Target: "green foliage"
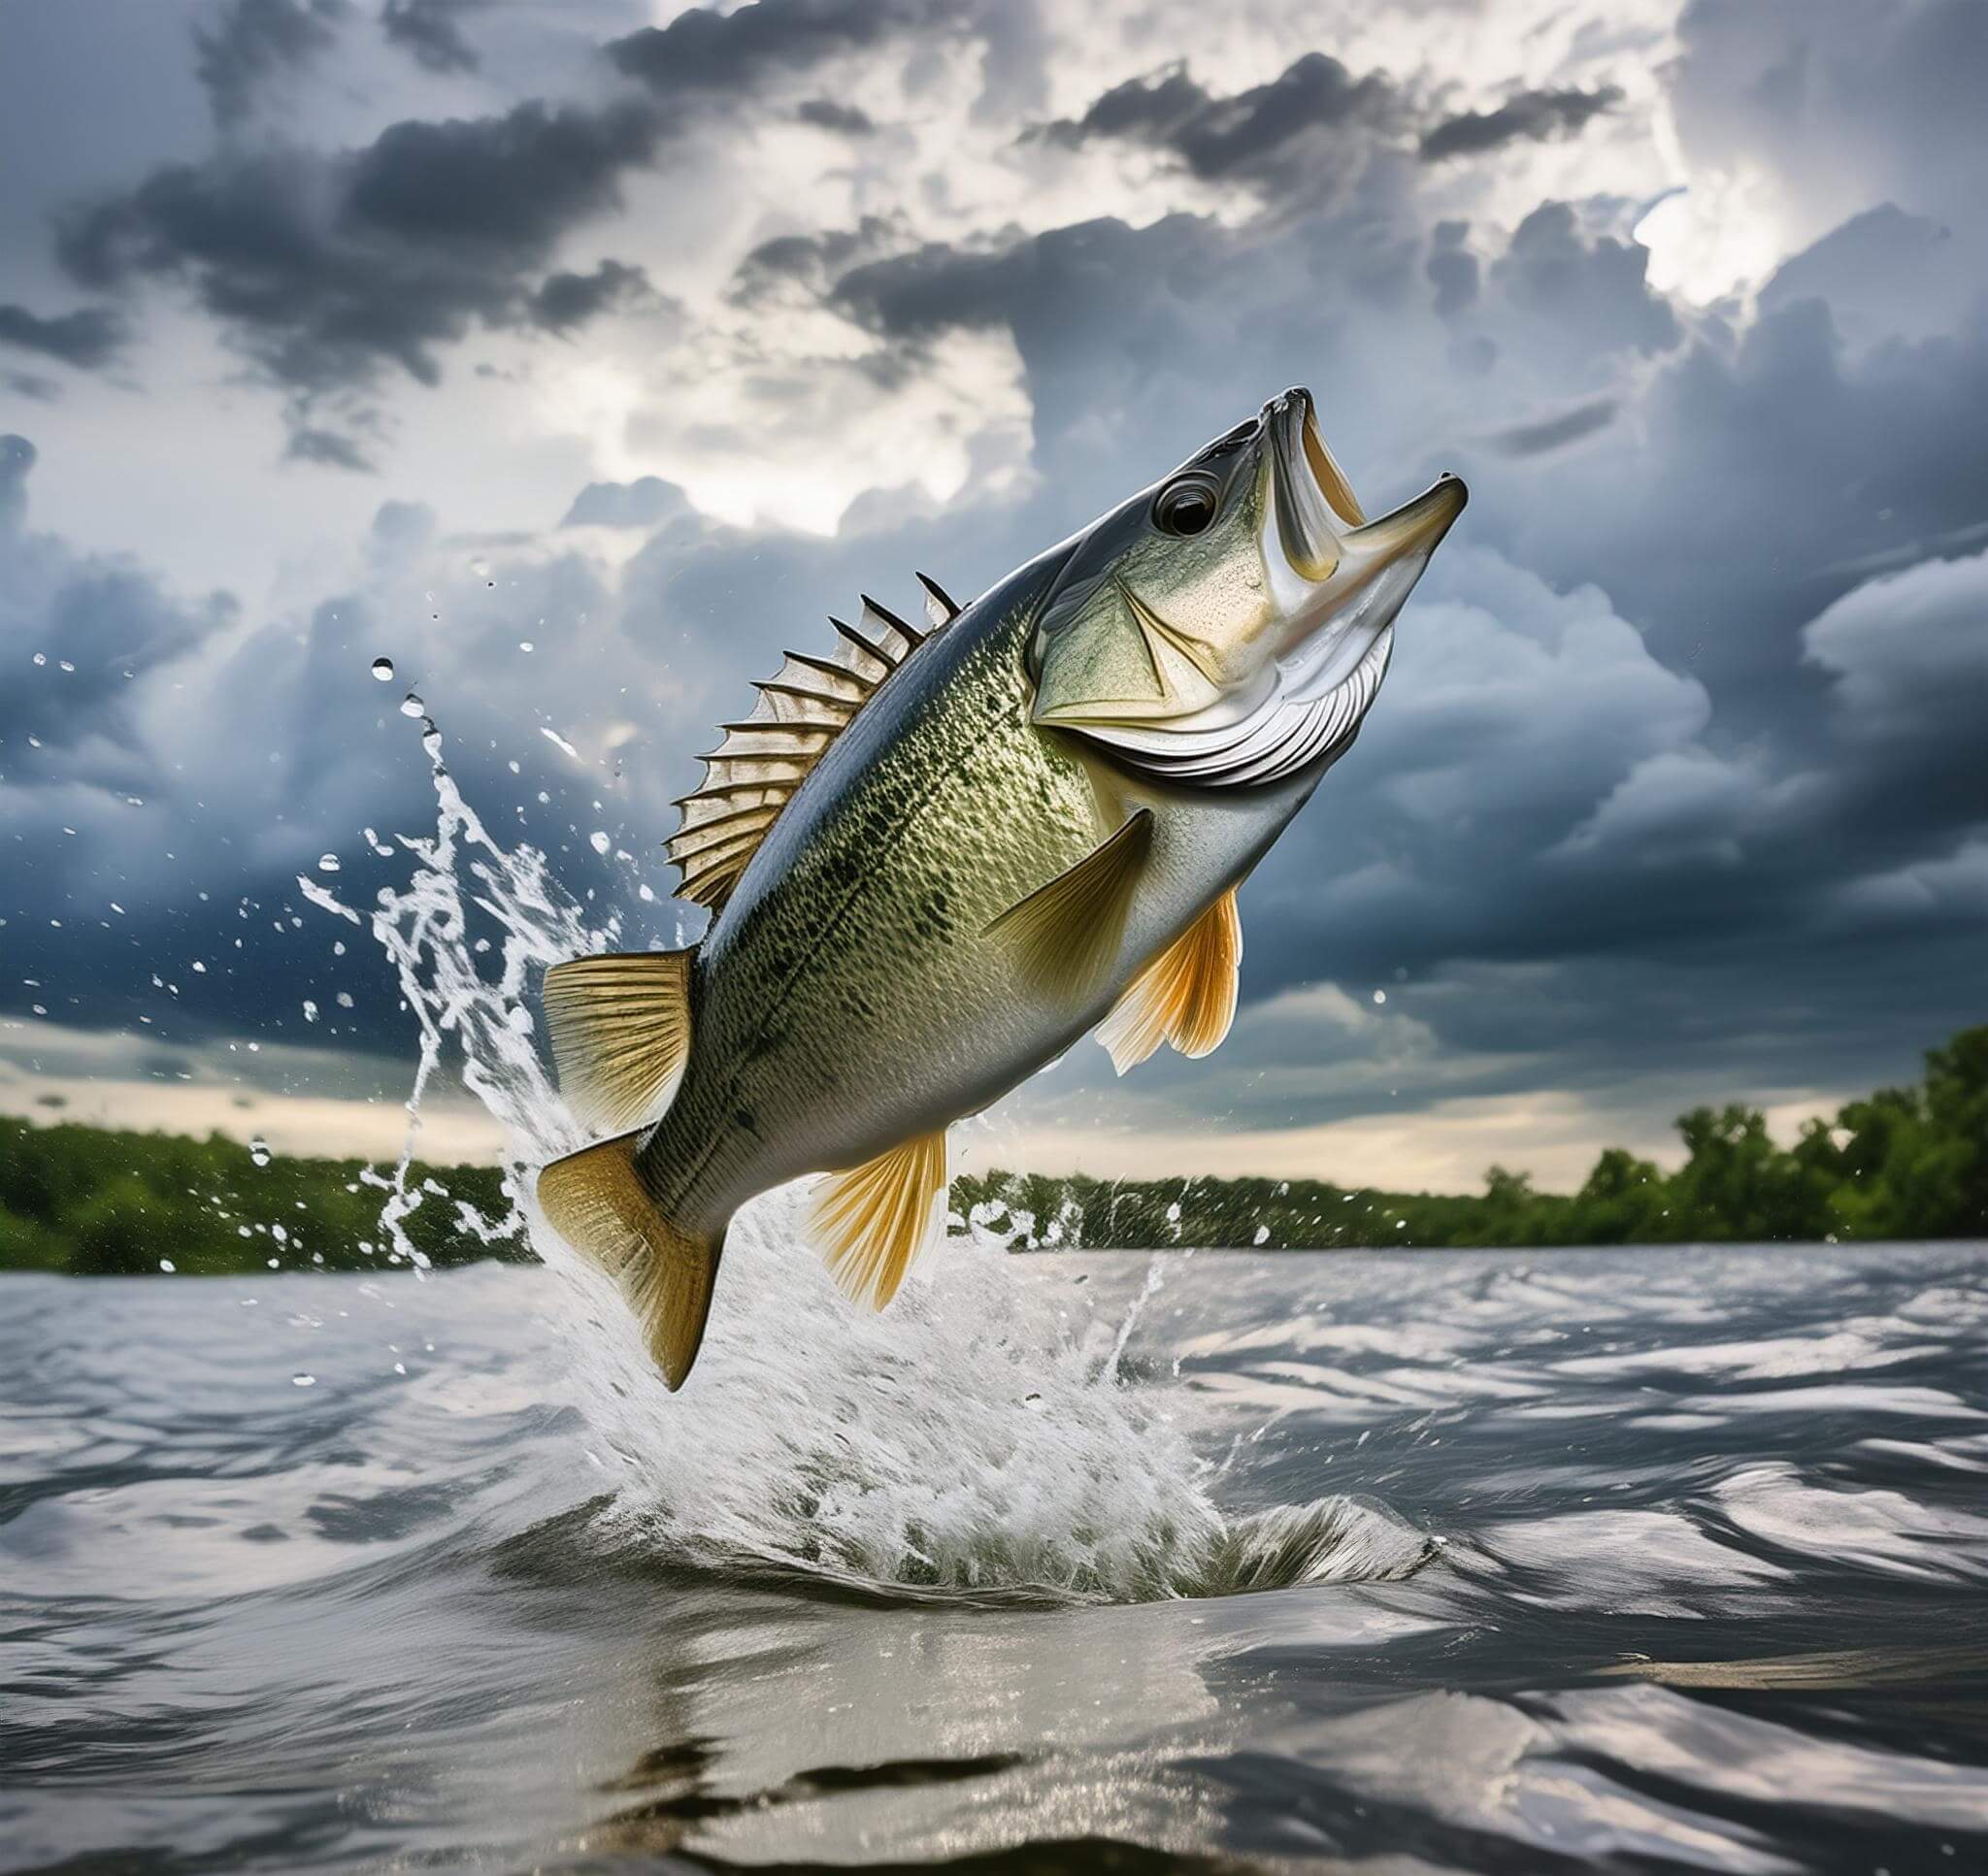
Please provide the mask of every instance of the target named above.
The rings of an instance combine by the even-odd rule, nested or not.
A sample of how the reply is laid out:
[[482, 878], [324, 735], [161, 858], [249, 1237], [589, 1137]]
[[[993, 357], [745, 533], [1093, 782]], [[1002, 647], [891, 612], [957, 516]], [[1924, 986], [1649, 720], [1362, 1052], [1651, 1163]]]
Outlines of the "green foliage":
[[[366, 1182], [367, 1162], [276, 1157], [259, 1166], [248, 1149], [216, 1134], [204, 1141], [183, 1136], [113, 1133], [73, 1124], [43, 1128], [0, 1119], [0, 1269], [47, 1269], [84, 1275], [157, 1272], [163, 1260], [182, 1272], [215, 1274], [284, 1269], [376, 1269], [401, 1263], [380, 1222], [384, 1189]], [[530, 1256], [520, 1234], [508, 1228], [510, 1208], [498, 1169], [468, 1167], [442, 1169], [414, 1166], [408, 1181], [422, 1199], [404, 1224], [410, 1241], [437, 1266]], [[465, 1205], [496, 1233], [487, 1244], [464, 1219]]]
[[1686, 1162], [1672, 1174], [1617, 1146], [1604, 1150], [1581, 1189], [1571, 1197], [1534, 1192], [1528, 1175], [1493, 1166], [1480, 1198], [1389, 1193], [1315, 1181], [1197, 1180], [1116, 1182], [993, 1173], [954, 1181], [953, 1207], [1030, 1248], [1043, 1243], [1131, 1249], [1161, 1245], [1292, 1247], [1595, 1245], [1697, 1241], [1801, 1241], [1988, 1235], [1988, 1026], [1967, 1030], [1928, 1055], [1924, 1087], [1884, 1091], [1843, 1106], [1833, 1124], [1812, 1120], [1789, 1149], [1775, 1144], [1760, 1112], [1738, 1104], [1696, 1107], [1677, 1121]]
[[[1671, 1174], [1618, 1147], [1604, 1151], [1580, 1190], [1570, 1196], [1535, 1192], [1528, 1175], [1491, 1167], [1482, 1196], [1386, 1193], [1314, 1180], [1194, 1179], [1118, 1182], [999, 1172], [953, 1181], [951, 1205], [1027, 1248], [1491, 1246], [1988, 1236], [1988, 1026], [1967, 1030], [1928, 1055], [1924, 1083], [1847, 1103], [1833, 1123], [1810, 1121], [1791, 1148], [1775, 1144], [1760, 1112], [1738, 1104], [1696, 1107], [1678, 1120], [1686, 1161]], [[155, 1272], [164, 1259], [181, 1272], [234, 1273], [279, 1268], [376, 1269], [398, 1262], [380, 1222], [384, 1191], [366, 1162], [278, 1157], [258, 1166], [248, 1149], [227, 1139], [110, 1133], [72, 1124], [45, 1128], [0, 1119], [0, 1267], [99, 1274]], [[530, 1258], [496, 1168], [414, 1167], [409, 1178], [422, 1201], [405, 1222], [410, 1240], [436, 1265]]]

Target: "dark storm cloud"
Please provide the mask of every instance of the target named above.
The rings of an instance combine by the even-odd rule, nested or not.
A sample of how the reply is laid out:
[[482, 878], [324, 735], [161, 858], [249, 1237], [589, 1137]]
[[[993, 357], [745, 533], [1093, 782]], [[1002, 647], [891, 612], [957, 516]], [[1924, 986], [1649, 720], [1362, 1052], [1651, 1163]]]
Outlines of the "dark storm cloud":
[[796, 115], [800, 121], [830, 132], [854, 137], [873, 135], [877, 127], [870, 115], [859, 107], [826, 98], [804, 100], [797, 108]]
[[602, 260], [590, 273], [559, 272], [548, 277], [531, 296], [528, 315], [534, 324], [561, 335], [630, 300], [647, 297], [652, 293], [646, 270], [611, 258]]
[[629, 100], [598, 109], [524, 104], [499, 116], [443, 121], [408, 120], [391, 126], [351, 160], [342, 216], [350, 226], [412, 241], [438, 239], [471, 243], [523, 257], [539, 255], [570, 223], [615, 205], [620, 178], [651, 157], [663, 127], [655, 112]]
[[1988, 320], [1980, 312], [1947, 335], [1849, 351], [1824, 303], [1811, 298], [1764, 315], [1735, 344], [1714, 329], [1678, 349], [1650, 379], [1634, 407], [1639, 447], [1622, 449], [1600, 478], [1590, 463], [1544, 459], [1525, 489], [1487, 475], [1479, 491], [1479, 517], [1555, 581], [1596, 579], [1642, 625], [1663, 657], [1710, 675], [1741, 710], [1800, 729], [1814, 701], [1799, 677], [1798, 627], [1863, 576], [1872, 557], [1904, 552], [1979, 522], [1988, 482], [1988, 424], [1957, 419], [1957, 412], [1988, 412]]
[[1044, 140], [1074, 148], [1094, 137], [1125, 138], [1164, 143], [1175, 130], [1210, 107], [1211, 95], [1190, 76], [1184, 63], [1177, 63], [1153, 74], [1137, 77], [1117, 84], [1096, 98], [1079, 118], [1051, 121], [1033, 133]]
[[[1106, 239], [1127, 232], [1123, 223], [1109, 221], [1063, 229], [1012, 248], [982, 253], [967, 252], [946, 244], [928, 244], [907, 253], [855, 267], [834, 282], [833, 298], [869, 326], [890, 337], [924, 337], [945, 329], [1011, 323], [1025, 293], [1039, 247], [1057, 247], [1094, 234]], [[802, 257], [799, 247], [778, 247], [770, 271], [796, 272]]]
[[1465, 112], [1442, 120], [1421, 136], [1418, 152], [1425, 163], [1486, 152], [1519, 140], [1541, 141], [1577, 134], [1596, 116], [1609, 111], [1622, 102], [1624, 94], [1618, 86], [1605, 84], [1591, 91], [1575, 87], [1521, 90], [1492, 112]]
[[[368, 958], [334, 959], [332, 940], [355, 936], [303, 903], [296, 875], [324, 879], [358, 906], [408, 872], [392, 837], [433, 832], [435, 796], [418, 724], [400, 706], [415, 683], [443, 724], [449, 769], [504, 839], [530, 839], [553, 854], [562, 881], [579, 892], [607, 887], [623, 864], [597, 856], [589, 833], [618, 828], [625, 809], [604, 765], [575, 761], [534, 731], [540, 723], [573, 734], [627, 710], [624, 688], [652, 681], [655, 661], [619, 628], [615, 606], [590, 565], [574, 554], [503, 567], [503, 588], [434, 534], [433, 515], [412, 503], [381, 507], [359, 586], [247, 632], [231, 600], [181, 603], [131, 563], [90, 555], [24, 525], [31, 448], [16, 438], [0, 444], [0, 821], [9, 831], [8, 864], [0, 872], [0, 937], [9, 964], [0, 1008], [43, 1002], [58, 1019], [94, 1026], [147, 1023], [147, 1034], [186, 1041], [217, 1031], [378, 1048], [405, 1046], [406, 1029], [390, 982]], [[385, 652], [397, 666], [393, 684], [376, 682], [371, 663]], [[519, 649], [520, 625], [546, 642], [537, 663]], [[334, 880], [317, 864], [329, 852], [341, 863]], [[321, 1007], [315, 1025], [300, 1012], [307, 996]]]
[[[1979, 695], [1981, 675], [1961, 623], [1979, 569], [1920, 598], [1925, 676], [1880, 710], [1874, 679], [1902, 596], [1863, 585], [1862, 556], [1966, 530], [1988, 488], [1988, 423], [1956, 422], [1956, 411], [1988, 411], [1980, 313], [1932, 338], [1846, 348], [1821, 302], [1793, 300], [1737, 335], [1718, 317], [1688, 325], [1647, 280], [1644, 250], [1607, 231], [1606, 207], [1548, 203], [1530, 214], [1481, 271], [1461, 222], [1434, 229], [1419, 293], [1375, 316], [1347, 287], [1345, 258], [1373, 223], [1364, 206], [1317, 218], [1276, 245], [1190, 216], [1056, 229], [991, 252], [934, 246], [850, 269], [834, 301], [889, 344], [913, 346], [949, 326], [1001, 326], [1014, 334], [1036, 416], [1036, 464], [1044, 477], [1100, 488], [1137, 454], [1152, 474], [1240, 414], [1251, 393], [1329, 366], [1327, 415], [1357, 482], [1442, 326], [1492, 347], [1485, 391], [1409, 418], [1474, 484], [1472, 510], [1408, 611], [1387, 693], [1356, 750], [1257, 873], [1245, 994], [1252, 999], [1316, 978], [1430, 986], [1417, 1010], [1443, 1049], [1497, 1052], [1507, 1087], [1529, 1086], [1543, 1056], [1555, 1076], [1610, 1075], [1650, 1030], [1686, 1065], [1714, 1049], [1856, 1079], [1887, 1037], [1916, 1045], [1979, 1013], [1953, 934], [1965, 839], [1988, 822], [1988, 781], [1974, 731], [1930, 698]], [[1876, 898], [1892, 946], [1920, 960], [1818, 1050], [1803, 1043], [1873, 970], [1840, 909]], [[1533, 386], [1476, 453], [1461, 446], [1463, 411]], [[1854, 624], [1804, 634], [1831, 603], [1861, 592]], [[1788, 281], [1852, 272], [1824, 252], [1787, 264]], [[1568, 994], [1503, 995], [1531, 971]], [[1265, 1123], [1318, 1111], [1271, 1112], [1276, 1082], [1248, 1110]], [[1468, 979], [1484, 986], [1479, 1001], [1434, 992]]]
[[385, 36], [428, 70], [441, 73], [476, 71], [480, 66], [479, 55], [462, 29], [461, 16], [484, 10], [493, 0], [384, 0], [379, 19]]
[[[616, 205], [621, 179], [652, 156], [664, 128], [652, 105], [628, 98], [597, 109], [526, 103], [493, 118], [394, 124], [362, 149], [331, 155], [291, 148], [223, 149], [205, 162], [160, 168], [131, 192], [75, 212], [60, 232], [59, 254], [74, 279], [114, 288], [147, 276], [185, 280], [202, 305], [276, 382], [305, 395], [372, 384], [382, 367], [397, 366], [425, 384], [439, 380], [439, 348], [463, 337], [473, 324], [509, 325], [536, 318], [533, 280], [565, 230]], [[572, 302], [572, 288], [558, 288], [550, 306]]]
[[1507, 427], [1487, 439], [1490, 446], [1508, 456], [1525, 456], [1541, 454], [1597, 433], [1614, 420], [1619, 403], [1613, 396], [1595, 399], [1549, 418]]
[[171, 599], [145, 571], [120, 558], [76, 553], [64, 542], [27, 528], [29, 480], [39, 453], [25, 437], [0, 435], [0, 764], [14, 788], [29, 790], [96, 784], [124, 794], [148, 789], [157, 780], [157, 764], [137, 734], [129, 704], [134, 685], [150, 672], [174, 661], [234, 621], [234, 601], [218, 594], [190, 607]]
[[284, 454], [292, 460], [359, 473], [370, 473], [374, 466], [358, 443], [344, 434], [310, 424], [296, 424], [289, 430]]
[[[1234, 222], [1178, 214], [915, 247], [897, 221], [764, 242], [732, 283], [738, 306], [828, 300], [874, 336], [880, 381], [931, 370], [935, 338], [963, 326], [1011, 335], [1034, 424], [1026, 489], [928, 513], [873, 491], [834, 542], [716, 527], [657, 478], [584, 488], [558, 534], [469, 578], [418, 507], [382, 509], [355, 590], [236, 642], [215, 613], [17, 528], [0, 545], [6, 672], [32, 654], [45, 750], [6, 747], [10, 964], [23, 944], [101, 1019], [147, 1007], [153, 962], [234, 937], [194, 896], [222, 880], [257, 901], [263, 946], [203, 1020], [294, 1019], [322, 934], [269, 929], [319, 851], [340, 850], [352, 904], [406, 865], [379, 862], [352, 831], [425, 829], [427, 774], [398, 695], [414, 684], [443, 718], [463, 786], [507, 833], [546, 839], [568, 882], [629, 894], [585, 839], [596, 818], [647, 856], [713, 722], [738, 712], [804, 618], [916, 564], [970, 592], [1297, 380], [1320, 390], [1329, 435], [1373, 508], [1452, 465], [1472, 480], [1474, 505], [1404, 618], [1393, 677], [1362, 740], [1246, 889], [1248, 1001], [1324, 979], [1387, 993], [1470, 1088], [1607, 1087], [1629, 1064], [1858, 1086], [1978, 1009], [1988, 774], [1979, 758], [1988, 361], [1971, 159], [1982, 148], [1970, 22], [1948, 5], [1694, 6], [1680, 27], [1679, 130], [1708, 166], [1763, 165], [1823, 216], [1752, 308], [1694, 311], [1653, 289], [1620, 202], [1541, 203], [1515, 229], [1425, 218], [1461, 181], [1419, 163], [1419, 117], [1387, 81], [1310, 61], [1224, 99], [1175, 67], [1114, 89], [1042, 139], [1141, 145], [1199, 177], [1274, 182], [1275, 213]], [[159, 174], [71, 232], [71, 265], [107, 282], [179, 277], [297, 402], [300, 431], [363, 454], [344, 394], [396, 368], [432, 381], [447, 345], [479, 324], [537, 325], [571, 235], [698, 107], [792, 82], [811, 61], [985, 20], [959, 8], [767, 5], [646, 33], [631, 133], [596, 104], [556, 136], [547, 107], [389, 136], [343, 157], [242, 149]], [[172, 648], [82, 714], [56, 710], [58, 597], [95, 581]], [[1314, 1070], [1337, 1044], [1313, 1023], [1246, 1028], [1218, 1059], [1240, 1116], [1269, 1123], [1375, 1107], [1374, 1086], [1293, 1100], [1254, 1070]], [[535, 729], [632, 724], [613, 764], [572, 768]], [[620, 588], [588, 556], [589, 527], [647, 531]], [[1209, 1069], [1156, 1061], [1127, 1087], [1187, 1088]], [[145, 916], [117, 938], [95, 930], [110, 893]], [[402, 667], [391, 688], [365, 675], [381, 651]], [[604, 270], [565, 275], [590, 308]], [[1845, 191], [1881, 176], [1894, 209]], [[1436, 1087], [1403, 1072], [1404, 1105]]]
[[680, 488], [656, 477], [644, 477], [631, 483], [599, 482], [588, 484], [575, 499], [561, 522], [560, 527], [602, 526], [616, 528], [654, 528], [665, 521], [689, 514], [690, 507]]
[[1603, 348], [1630, 347], [1647, 355], [1675, 346], [1682, 332], [1671, 304], [1646, 284], [1647, 249], [1607, 235], [1584, 239], [1571, 204], [1547, 201], [1521, 220], [1505, 254], [1492, 266], [1492, 280], [1517, 310], [1531, 316], [1540, 331], [1576, 336], [1586, 346]]
[[1692, 0], [1677, 23], [1679, 56], [1667, 75], [1673, 120], [1687, 150], [1711, 167], [1747, 163], [1771, 170], [1821, 228], [1873, 203], [1891, 200], [1909, 213], [1936, 215], [1958, 228], [1979, 222], [1979, 178], [1988, 162], [1988, 113], [1980, 108], [1984, 76], [1988, 74], [1988, 9], [1974, 0]]
[[[442, 352], [479, 325], [565, 331], [644, 290], [639, 268], [609, 259], [588, 274], [544, 273], [568, 231], [619, 206], [621, 183], [683, 131], [701, 99], [732, 99], [897, 35], [970, 19], [971, 8], [951, 0], [762, 0], [727, 14], [698, 10], [610, 44], [609, 61], [643, 85], [598, 104], [523, 102], [498, 115], [442, 121], [404, 119], [359, 148], [326, 153], [280, 144], [225, 145], [204, 160], [160, 166], [134, 187], [72, 208], [60, 217], [56, 253], [73, 280], [112, 290], [149, 277], [182, 280], [237, 347], [294, 399], [295, 457], [351, 467], [363, 458], [355, 444], [312, 417], [314, 399], [377, 388], [381, 373], [396, 367], [425, 385], [439, 381]], [[309, 55], [333, 15], [272, 0], [240, 0], [201, 41], [214, 69], [251, 80]], [[457, 8], [415, 0], [383, 16], [388, 32], [436, 52]], [[96, 312], [40, 323], [16, 310], [22, 342], [86, 344], [100, 329]]]
[[1836, 313], [1857, 303], [1873, 285], [1924, 291], [1928, 267], [1952, 241], [1951, 231], [1927, 217], [1909, 214], [1888, 202], [1854, 216], [1805, 250], [1783, 263], [1762, 288], [1757, 300], [1763, 310], [1773, 312], [1804, 299], [1824, 299]]
[[121, 349], [127, 337], [124, 319], [114, 308], [85, 307], [64, 314], [42, 316], [17, 304], [0, 304], [0, 344], [34, 351], [84, 369], [103, 366]]
[[1287, 185], [1309, 171], [1297, 147], [1319, 136], [1393, 129], [1404, 120], [1404, 105], [1392, 81], [1377, 71], [1356, 79], [1341, 61], [1316, 51], [1302, 56], [1273, 80], [1227, 96], [1211, 95], [1179, 64], [1113, 87], [1096, 99], [1080, 118], [1053, 121], [1034, 133], [1044, 141], [1073, 147], [1099, 137], [1138, 141], [1171, 151], [1205, 181], [1236, 177]]
[[304, 67], [335, 43], [335, 27], [349, 12], [344, 0], [228, 0], [208, 23], [194, 26], [196, 74], [207, 92], [215, 120], [223, 128], [235, 128], [248, 116], [258, 89], [273, 77]]
[[826, 292], [838, 275], [855, 263], [904, 239], [899, 222], [879, 216], [864, 216], [855, 228], [775, 237], [758, 245], [742, 260], [732, 282], [729, 296], [735, 305], [753, 306], [796, 285], [817, 294]]
[[29, 440], [19, 435], [9, 433], [0, 436], [0, 527], [11, 531], [18, 528], [26, 513], [28, 477], [39, 455]]
[[828, 59], [868, 49], [898, 36], [962, 23], [974, 14], [968, 0], [755, 0], [727, 14], [704, 7], [687, 9], [661, 27], [646, 27], [609, 44], [607, 53], [618, 70], [660, 93], [676, 97], [740, 94], [783, 77], [801, 75]]
[[60, 398], [62, 386], [54, 380], [39, 375], [9, 370], [0, 374], [0, 384], [16, 395], [43, 403], [51, 403]]

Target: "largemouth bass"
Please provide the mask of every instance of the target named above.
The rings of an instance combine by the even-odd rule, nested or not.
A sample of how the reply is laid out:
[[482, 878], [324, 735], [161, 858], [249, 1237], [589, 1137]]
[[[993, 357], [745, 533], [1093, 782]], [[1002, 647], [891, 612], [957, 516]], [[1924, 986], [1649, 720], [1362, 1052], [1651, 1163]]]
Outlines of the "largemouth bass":
[[730, 726], [669, 845], [686, 896], [715, 913], [702, 943], [688, 950], [580, 958], [547, 971], [543, 997], [563, 1094], [582, 1123], [616, 1135], [545, 1168], [536, 1190], [547, 1221], [617, 1278], [670, 1387], [682, 1385], [701, 1344], [728, 1220], [746, 1199], [806, 1173], [825, 1173], [810, 1212], [812, 1238], [845, 1291], [882, 1308], [944, 1216], [947, 1124], [985, 1108], [1096, 1027], [1121, 1073], [1163, 1044], [1199, 1056], [1219, 1044], [1234, 1015], [1242, 942], [1236, 890], [1357, 734], [1386, 674], [1395, 617], [1467, 497], [1452, 476], [1382, 519], [1369, 521], [1320, 435], [1309, 394], [1297, 388], [961, 609], [927, 580], [929, 627], [913, 626], [869, 601], [831, 657], [790, 653], [747, 718]]

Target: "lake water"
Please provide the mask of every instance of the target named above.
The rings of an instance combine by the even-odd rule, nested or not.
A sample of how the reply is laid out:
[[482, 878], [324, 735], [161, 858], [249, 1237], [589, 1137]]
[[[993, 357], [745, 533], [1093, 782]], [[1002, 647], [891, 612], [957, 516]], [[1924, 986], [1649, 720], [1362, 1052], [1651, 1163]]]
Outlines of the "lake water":
[[800, 1250], [779, 1200], [749, 1215], [728, 1259], [703, 1364], [676, 1398], [645, 1373], [613, 1300], [572, 1271], [483, 1267], [444, 1277], [0, 1282], [0, 1868], [82, 1870], [608, 1869], [887, 1861], [994, 1868], [1356, 1867], [1371, 1871], [1975, 1870], [1988, 1864], [1988, 1247], [1018, 1257], [949, 1241], [881, 1319], [849, 1310]]

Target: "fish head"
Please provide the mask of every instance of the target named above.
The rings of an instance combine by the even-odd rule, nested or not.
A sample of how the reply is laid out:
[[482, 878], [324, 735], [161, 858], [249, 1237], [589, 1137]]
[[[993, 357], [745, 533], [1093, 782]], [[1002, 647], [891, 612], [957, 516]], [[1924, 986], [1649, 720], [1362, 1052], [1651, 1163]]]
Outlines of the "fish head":
[[1450, 475], [1391, 513], [1370, 522], [1320, 433], [1310, 393], [1294, 387], [1079, 536], [1042, 608], [1028, 649], [1035, 723], [1080, 735], [1125, 766], [1186, 783], [1234, 784], [1276, 779], [1349, 744], [1384, 675], [1396, 615], [1468, 498], [1464, 483]]

